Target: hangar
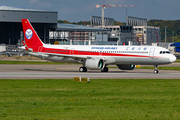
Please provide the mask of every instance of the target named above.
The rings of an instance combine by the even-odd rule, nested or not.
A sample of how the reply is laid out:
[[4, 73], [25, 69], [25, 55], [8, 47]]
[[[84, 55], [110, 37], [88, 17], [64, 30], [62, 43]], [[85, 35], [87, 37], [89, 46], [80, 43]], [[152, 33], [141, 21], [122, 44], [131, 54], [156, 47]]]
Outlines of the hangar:
[[[53, 36], [55, 36], [54, 34], [60, 33], [65, 31], [75, 35], [68, 36], [69, 38], [70, 40], [71, 38], [71, 36], [75, 38], [71, 40], [75, 40], [77, 35], [78, 38], [78, 33], [76, 34], [74, 33], [79, 32], [85, 32], [89, 34], [88, 32], [105, 31], [110, 31], [98, 28], [88, 27], [75, 25], [59, 24], [57, 23], [58, 19], [58, 12], [52, 11], [42, 10], [26, 9], [11, 7], [4, 6], [0, 6], [0, 44], [12, 45], [16, 45], [21, 42], [24, 38], [23, 36], [21, 19], [29, 19], [29, 20], [38, 34], [41, 39], [44, 43], [54, 43], [54, 41], [59, 40], [55, 38], [57, 37], [53, 37], [53, 40], [50, 36], [50, 32], [51, 34], [53, 30]], [[60, 38], [60, 36], [56, 38], [58, 38], [62, 39], [62, 35]], [[88, 39], [90, 38], [86, 36]], [[82, 38], [85, 36], [81, 37]]]
[[43, 41], [44, 43], [48, 38], [49, 34], [49, 30], [55, 30], [57, 25], [57, 12], [51, 11], [40, 10], [26, 9], [17, 8], [4, 6], [0, 6], [0, 44], [5, 43], [3, 44], [7, 44], [16, 45], [17, 44], [19, 40], [23, 39], [23, 37], [21, 19], [29, 19], [40, 37]]

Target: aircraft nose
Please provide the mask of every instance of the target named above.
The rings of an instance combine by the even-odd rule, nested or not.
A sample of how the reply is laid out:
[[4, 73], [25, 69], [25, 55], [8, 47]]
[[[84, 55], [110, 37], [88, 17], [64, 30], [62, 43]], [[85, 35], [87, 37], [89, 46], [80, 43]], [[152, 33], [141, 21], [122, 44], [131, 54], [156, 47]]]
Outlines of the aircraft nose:
[[176, 61], [176, 58], [173, 54], [170, 58], [170, 61], [171, 63]]

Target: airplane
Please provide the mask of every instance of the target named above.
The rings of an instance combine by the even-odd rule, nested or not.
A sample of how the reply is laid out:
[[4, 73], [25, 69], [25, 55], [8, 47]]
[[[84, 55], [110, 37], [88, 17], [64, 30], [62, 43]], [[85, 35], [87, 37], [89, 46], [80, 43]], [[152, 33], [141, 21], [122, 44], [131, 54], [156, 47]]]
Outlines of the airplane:
[[87, 69], [94, 70], [101, 70], [101, 72], [107, 72], [109, 71], [107, 66], [110, 65], [117, 65], [119, 69], [124, 70], [134, 70], [136, 65], [153, 65], [154, 67], [154, 73], [157, 74], [158, 72], [157, 66], [159, 65], [168, 64], [172, 63], [176, 61], [176, 57], [172, 54], [166, 49], [162, 47], [156, 46], [123, 46], [125, 45], [120, 46], [100, 45], [56, 45], [44, 44], [41, 40], [38, 35], [35, 31], [28, 19], [22, 19], [23, 33], [24, 33], [25, 43], [22, 39], [22, 41], [24, 45], [23, 47], [24, 51], [31, 55], [47, 60], [55, 62], [74, 63], [82, 63], [82, 67], [78, 68], [80, 72], [87, 72]]

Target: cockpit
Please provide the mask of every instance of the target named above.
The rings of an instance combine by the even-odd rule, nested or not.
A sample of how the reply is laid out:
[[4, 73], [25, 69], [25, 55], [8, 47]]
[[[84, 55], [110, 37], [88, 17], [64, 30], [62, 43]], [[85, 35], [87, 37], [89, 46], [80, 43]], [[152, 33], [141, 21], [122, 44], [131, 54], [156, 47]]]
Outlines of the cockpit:
[[169, 51], [160, 51], [160, 54], [171, 54], [171, 52]]

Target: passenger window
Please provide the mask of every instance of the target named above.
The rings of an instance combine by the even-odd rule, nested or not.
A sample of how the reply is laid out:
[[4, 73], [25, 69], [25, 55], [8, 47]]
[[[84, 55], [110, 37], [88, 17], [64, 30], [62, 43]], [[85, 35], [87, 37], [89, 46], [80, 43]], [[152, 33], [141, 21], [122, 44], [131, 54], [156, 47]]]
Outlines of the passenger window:
[[160, 51], [160, 54], [162, 54], [162, 51]]

